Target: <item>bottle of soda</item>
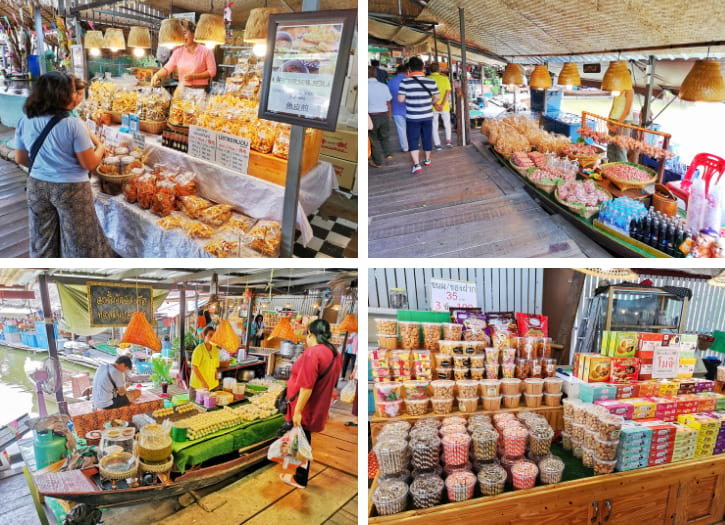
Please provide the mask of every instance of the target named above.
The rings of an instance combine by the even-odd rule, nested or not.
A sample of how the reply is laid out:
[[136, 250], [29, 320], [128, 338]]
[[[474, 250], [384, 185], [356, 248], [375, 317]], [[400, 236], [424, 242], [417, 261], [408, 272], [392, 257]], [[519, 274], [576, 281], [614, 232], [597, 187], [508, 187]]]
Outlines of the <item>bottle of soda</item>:
[[629, 227], [629, 236], [633, 239], [637, 239], [639, 234], [639, 229], [638, 220], [635, 216], [630, 222]]
[[651, 247], [657, 248], [659, 239], [660, 223], [659, 219], [655, 217], [653, 220], [651, 230], [650, 236], [647, 244]]
[[666, 253], [669, 240], [668, 236], [670, 223], [668, 219], [662, 222], [660, 234], [659, 244], [658, 248], [660, 252]]

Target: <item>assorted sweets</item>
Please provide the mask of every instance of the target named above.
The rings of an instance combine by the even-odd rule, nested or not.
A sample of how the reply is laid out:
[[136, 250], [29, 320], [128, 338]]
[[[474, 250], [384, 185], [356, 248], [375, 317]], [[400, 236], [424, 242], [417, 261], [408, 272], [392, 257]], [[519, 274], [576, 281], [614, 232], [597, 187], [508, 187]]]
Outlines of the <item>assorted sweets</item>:
[[520, 490], [533, 487], [538, 483], [543, 485], [560, 483], [565, 467], [563, 460], [551, 453], [550, 448], [554, 433], [545, 418], [535, 413], [523, 411], [517, 416], [510, 413], [498, 413], [493, 416], [477, 414], [466, 417], [425, 418], [417, 420], [413, 426], [408, 421], [393, 421], [382, 426], [373, 449], [378, 462], [379, 476], [370, 496], [378, 515], [395, 514], [406, 510], [429, 508], [441, 504], [466, 501], [473, 498], [498, 495], [507, 490]]

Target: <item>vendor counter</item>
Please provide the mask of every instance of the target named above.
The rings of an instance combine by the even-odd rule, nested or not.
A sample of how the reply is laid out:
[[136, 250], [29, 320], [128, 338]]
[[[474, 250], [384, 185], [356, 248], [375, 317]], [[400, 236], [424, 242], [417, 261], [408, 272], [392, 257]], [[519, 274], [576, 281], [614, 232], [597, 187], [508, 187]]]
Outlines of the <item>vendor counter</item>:
[[105, 423], [115, 419], [130, 421], [134, 415], [147, 413], [163, 407], [163, 398], [148, 392], [142, 391], [141, 396], [134, 402], [127, 406], [113, 409], [102, 409], [98, 410], [93, 407], [92, 401], [87, 401], [76, 403], [72, 403], [68, 405], [68, 410], [78, 436], [84, 437], [88, 431], [93, 430], [102, 429]]
[[[199, 195], [219, 203], [230, 204], [239, 211], [254, 218], [281, 221], [285, 188], [250, 175], [239, 173], [175, 150], [161, 146], [159, 136], [146, 135], [146, 165], [152, 166], [158, 163], [172, 168], [195, 173]], [[206, 242], [192, 239], [178, 230], [164, 230], [155, 223], [160, 218], [149, 211], [126, 201], [123, 195], [111, 196], [100, 192], [100, 185], [96, 182], [94, 186], [96, 212], [114, 251], [125, 257], [211, 257], [203, 248]], [[297, 227], [301, 232], [300, 243], [305, 244], [313, 238], [312, 228], [307, 217], [315, 212], [330, 196], [338, 186], [333, 167], [328, 162], [320, 162], [301, 179], [297, 218]], [[261, 257], [259, 253], [243, 247], [239, 257]], [[131, 141], [131, 135], [122, 135], [125, 140]]]

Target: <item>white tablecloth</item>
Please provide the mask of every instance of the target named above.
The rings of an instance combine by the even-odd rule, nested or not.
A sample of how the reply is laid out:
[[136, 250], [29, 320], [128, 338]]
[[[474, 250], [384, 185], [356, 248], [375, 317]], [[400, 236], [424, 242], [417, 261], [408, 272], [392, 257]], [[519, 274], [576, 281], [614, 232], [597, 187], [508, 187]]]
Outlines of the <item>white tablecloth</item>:
[[[129, 258], [200, 258], [213, 257], [202, 248], [209, 240], [192, 239], [184, 232], [178, 229], [165, 230], [156, 224], [159, 217], [135, 204], [128, 203], [123, 195], [113, 196], [100, 192], [99, 182], [95, 178], [93, 182], [96, 213], [112, 248], [121, 256]], [[242, 245], [239, 253], [239, 257], [262, 257], [259, 253]]]

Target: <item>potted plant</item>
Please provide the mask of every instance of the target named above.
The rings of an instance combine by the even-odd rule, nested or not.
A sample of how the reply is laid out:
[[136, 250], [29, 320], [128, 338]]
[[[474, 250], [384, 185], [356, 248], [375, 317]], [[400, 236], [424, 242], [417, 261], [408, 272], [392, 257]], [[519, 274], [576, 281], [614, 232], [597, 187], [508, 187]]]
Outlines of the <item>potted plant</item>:
[[163, 394], [167, 394], [168, 385], [172, 380], [170, 374], [170, 370], [172, 366], [172, 361], [168, 362], [161, 357], [154, 357], [151, 362], [152, 364], [152, 370], [151, 379], [154, 385], [161, 385]]

